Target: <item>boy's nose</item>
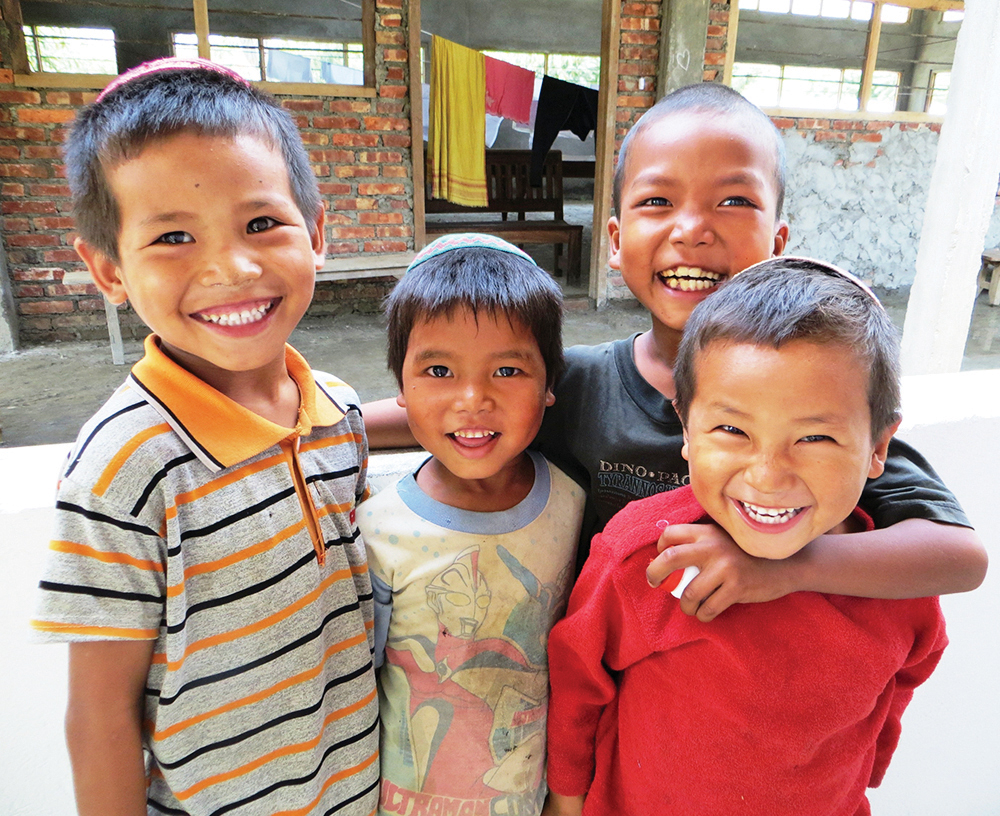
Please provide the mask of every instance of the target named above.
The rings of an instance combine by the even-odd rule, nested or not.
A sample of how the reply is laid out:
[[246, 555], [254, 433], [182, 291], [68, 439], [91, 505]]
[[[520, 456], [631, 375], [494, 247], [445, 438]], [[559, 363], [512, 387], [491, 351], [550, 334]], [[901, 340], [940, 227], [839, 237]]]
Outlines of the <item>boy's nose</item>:
[[714, 234], [711, 229], [709, 220], [704, 213], [697, 209], [678, 210], [674, 217], [670, 234], [670, 240], [676, 243], [694, 245], [711, 244], [714, 240]]
[[456, 401], [456, 408], [461, 411], [476, 412], [486, 409], [491, 405], [492, 401], [487, 383], [470, 379], [460, 386]]
[[232, 250], [227, 250], [216, 254], [206, 263], [203, 279], [206, 285], [216, 285], [239, 286], [257, 279], [262, 273], [262, 268], [248, 253]]
[[774, 494], [790, 487], [794, 484], [795, 478], [793, 470], [782, 455], [770, 452], [762, 452], [756, 455], [744, 472], [744, 480], [752, 488], [763, 494]]

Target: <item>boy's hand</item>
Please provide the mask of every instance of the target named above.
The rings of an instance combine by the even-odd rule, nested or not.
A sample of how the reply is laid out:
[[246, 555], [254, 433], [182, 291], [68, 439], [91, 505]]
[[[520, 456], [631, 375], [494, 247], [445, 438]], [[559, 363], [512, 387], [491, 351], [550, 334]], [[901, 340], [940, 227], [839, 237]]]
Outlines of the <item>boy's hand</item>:
[[583, 811], [585, 796], [564, 796], [550, 791], [548, 795], [542, 811], [541, 816], [581, 816]]
[[790, 588], [784, 586], [782, 562], [756, 558], [742, 551], [724, 530], [715, 524], [682, 524], [665, 527], [656, 546], [660, 553], [648, 566], [646, 574], [650, 586], [657, 587], [673, 572], [693, 565], [701, 570], [681, 595], [681, 610], [705, 622], [711, 621], [732, 604], [769, 601], [787, 594]]

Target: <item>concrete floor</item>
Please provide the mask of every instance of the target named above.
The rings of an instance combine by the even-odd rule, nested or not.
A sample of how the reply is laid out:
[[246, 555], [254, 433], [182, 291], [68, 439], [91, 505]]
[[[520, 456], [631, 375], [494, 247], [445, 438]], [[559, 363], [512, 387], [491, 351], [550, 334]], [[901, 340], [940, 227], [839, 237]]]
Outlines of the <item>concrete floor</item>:
[[[0, 446], [11, 447], [73, 441], [80, 427], [126, 377], [128, 367], [142, 356], [139, 342], [126, 343], [126, 366], [116, 367], [111, 363], [109, 345], [101, 342], [59, 343], [0, 356]], [[316, 369], [333, 372], [355, 387], [364, 402], [396, 395], [396, 385], [385, 366], [385, 335], [380, 316], [350, 314], [336, 317], [306, 318], [290, 339]], [[565, 320], [564, 340], [566, 345], [602, 343], [648, 328], [648, 317], [641, 309], [623, 304], [599, 311], [584, 308], [587, 301], [570, 301]], [[989, 307], [984, 293], [977, 301], [962, 370], [1000, 368], [1000, 307]], [[897, 291], [880, 293], [894, 320], [901, 327], [905, 308], [905, 294]]]

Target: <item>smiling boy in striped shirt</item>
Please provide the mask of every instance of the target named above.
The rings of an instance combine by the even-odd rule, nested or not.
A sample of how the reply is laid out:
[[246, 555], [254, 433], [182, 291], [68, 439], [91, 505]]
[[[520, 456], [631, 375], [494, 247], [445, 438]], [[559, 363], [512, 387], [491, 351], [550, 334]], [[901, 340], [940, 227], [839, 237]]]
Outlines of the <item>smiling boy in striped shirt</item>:
[[113, 304], [128, 301], [154, 332], [126, 382], [83, 429], [60, 479], [53, 541], [34, 627], [47, 639], [71, 642], [67, 733], [79, 814], [370, 814], [376, 806], [378, 783], [378, 712], [371, 656], [372, 594], [363, 545], [355, 524], [355, 504], [366, 497], [367, 446], [355, 392], [339, 380], [311, 369], [285, 342], [310, 303], [316, 271], [325, 262], [324, 217], [315, 181], [295, 125], [277, 103], [225, 69], [200, 61], [163, 60], [136, 69], [113, 82], [77, 120], [66, 150], [79, 236], [75, 245], [98, 286]]

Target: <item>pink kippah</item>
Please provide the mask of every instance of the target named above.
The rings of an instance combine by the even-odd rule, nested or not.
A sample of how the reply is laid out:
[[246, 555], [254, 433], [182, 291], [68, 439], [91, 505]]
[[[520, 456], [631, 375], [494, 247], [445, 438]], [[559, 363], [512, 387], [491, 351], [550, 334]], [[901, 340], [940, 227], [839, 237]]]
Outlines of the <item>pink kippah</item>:
[[250, 82], [230, 69], [207, 60], [196, 58], [165, 57], [147, 62], [141, 64], [118, 76], [101, 91], [95, 102], [100, 102], [112, 92], [130, 81], [146, 75], [168, 70], [187, 69], [201, 69], [224, 75], [250, 87]]

